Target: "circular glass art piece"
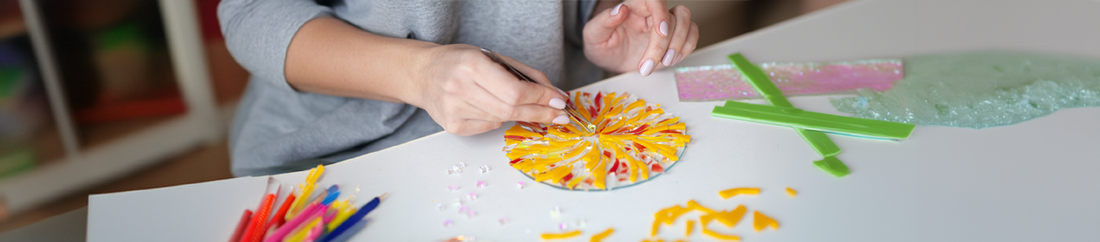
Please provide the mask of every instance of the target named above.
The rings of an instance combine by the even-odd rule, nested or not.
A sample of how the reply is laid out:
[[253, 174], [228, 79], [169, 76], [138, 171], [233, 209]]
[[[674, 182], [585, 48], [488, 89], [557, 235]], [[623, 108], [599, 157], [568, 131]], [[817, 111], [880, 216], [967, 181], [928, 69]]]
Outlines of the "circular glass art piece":
[[506, 144], [504, 149], [512, 167], [531, 177], [537, 182], [572, 190], [610, 190], [643, 182], [662, 173], [676, 163], [690, 139], [685, 133], [686, 125], [660, 108], [660, 104], [647, 104], [645, 100], [635, 98], [625, 93], [621, 95], [596, 93], [576, 92], [565, 108], [572, 121], [566, 125], [519, 122], [504, 133]]

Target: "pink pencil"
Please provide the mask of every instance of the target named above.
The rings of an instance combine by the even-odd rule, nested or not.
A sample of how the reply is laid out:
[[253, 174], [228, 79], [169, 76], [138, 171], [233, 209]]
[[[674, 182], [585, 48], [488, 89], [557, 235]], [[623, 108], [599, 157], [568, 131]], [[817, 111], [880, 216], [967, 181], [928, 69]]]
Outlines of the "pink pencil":
[[291, 232], [297, 227], [310, 218], [315, 216], [312, 216], [319, 211], [323, 212], [327, 210], [327, 206], [321, 205], [318, 203], [312, 203], [304, 209], [296, 216], [294, 218], [287, 222], [266, 239], [264, 242], [274, 242], [281, 241]]

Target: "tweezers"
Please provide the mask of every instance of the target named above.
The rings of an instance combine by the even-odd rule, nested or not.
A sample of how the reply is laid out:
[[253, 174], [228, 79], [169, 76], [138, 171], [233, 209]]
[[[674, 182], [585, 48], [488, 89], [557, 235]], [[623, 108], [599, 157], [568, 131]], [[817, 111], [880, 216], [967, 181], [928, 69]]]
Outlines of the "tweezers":
[[481, 52], [490, 58], [494, 62], [499, 64], [512, 74], [521, 80], [533, 83], [538, 84], [538, 83], [528, 76], [521, 72], [505, 61], [498, 55], [494, 52], [486, 48], [480, 48]]

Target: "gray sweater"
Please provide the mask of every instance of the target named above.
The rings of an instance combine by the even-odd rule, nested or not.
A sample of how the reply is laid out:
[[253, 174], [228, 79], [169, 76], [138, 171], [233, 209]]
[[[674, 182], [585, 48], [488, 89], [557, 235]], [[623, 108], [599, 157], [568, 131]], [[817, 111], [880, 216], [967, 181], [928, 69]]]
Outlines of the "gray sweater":
[[599, 80], [601, 70], [586, 60], [582, 51], [581, 32], [594, 7], [594, 1], [576, 1], [434, 0], [346, 0], [324, 1], [300, 0], [223, 0], [218, 8], [218, 17], [230, 51], [236, 60], [252, 74], [248, 87], [239, 105], [230, 136], [232, 171], [236, 176], [265, 175], [305, 169], [321, 164], [329, 164], [396, 145], [443, 130], [424, 110], [411, 105], [364, 99], [341, 97], [296, 91], [287, 84], [284, 74], [286, 52], [293, 35], [307, 21], [320, 16], [333, 16], [372, 33], [391, 37], [415, 39], [442, 44], [461, 43], [484, 47], [513, 58], [545, 73], [556, 86], [567, 90]]

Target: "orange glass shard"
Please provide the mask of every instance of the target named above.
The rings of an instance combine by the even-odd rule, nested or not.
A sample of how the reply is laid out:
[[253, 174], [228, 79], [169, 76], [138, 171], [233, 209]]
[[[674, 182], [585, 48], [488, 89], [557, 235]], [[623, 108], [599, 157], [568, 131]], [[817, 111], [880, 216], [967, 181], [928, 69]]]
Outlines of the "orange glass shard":
[[709, 230], [705, 225], [702, 229], [703, 234], [710, 236], [716, 239], [722, 240], [733, 241], [740, 241], [740, 237], [736, 235], [732, 235], [724, 234], [716, 232]]
[[759, 188], [733, 188], [731, 189], [724, 190], [719, 192], [719, 195], [725, 199], [738, 195], [757, 195], [761, 192]]
[[766, 216], [758, 211], [754, 211], [753, 216], [753, 227], [756, 232], [759, 232], [768, 227], [770, 227], [775, 230], [779, 229], [779, 225], [777, 221], [771, 218]]
[[577, 236], [581, 234], [581, 230], [573, 230], [575, 231], [560, 233], [543, 233], [539, 236], [544, 240], [555, 239], [566, 239], [571, 238]]
[[743, 205], [739, 205], [737, 208], [732, 211], [725, 211], [714, 213], [715, 219], [719, 222], [731, 228], [737, 225], [746, 212], [747, 210]]
[[660, 108], [660, 104], [650, 104], [629, 94], [576, 92], [565, 109], [572, 122], [566, 125], [519, 122], [505, 132], [505, 151], [511, 165], [539, 182], [568, 189], [587, 190], [607, 190], [643, 182], [665, 171], [677, 162], [690, 138], [686, 133], [686, 125]]
[[694, 228], [695, 222], [694, 220], [688, 220], [686, 226], [685, 233], [685, 237], [689, 237], [692, 233]]
[[791, 197], [796, 197], [797, 195], [797, 191], [789, 187], [786, 188], [786, 193]]
[[590, 242], [599, 242], [603, 240], [603, 239], [607, 237], [614, 232], [614, 228], [608, 228], [608, 229], [598, 234], [594, 235], [590, 238]]

